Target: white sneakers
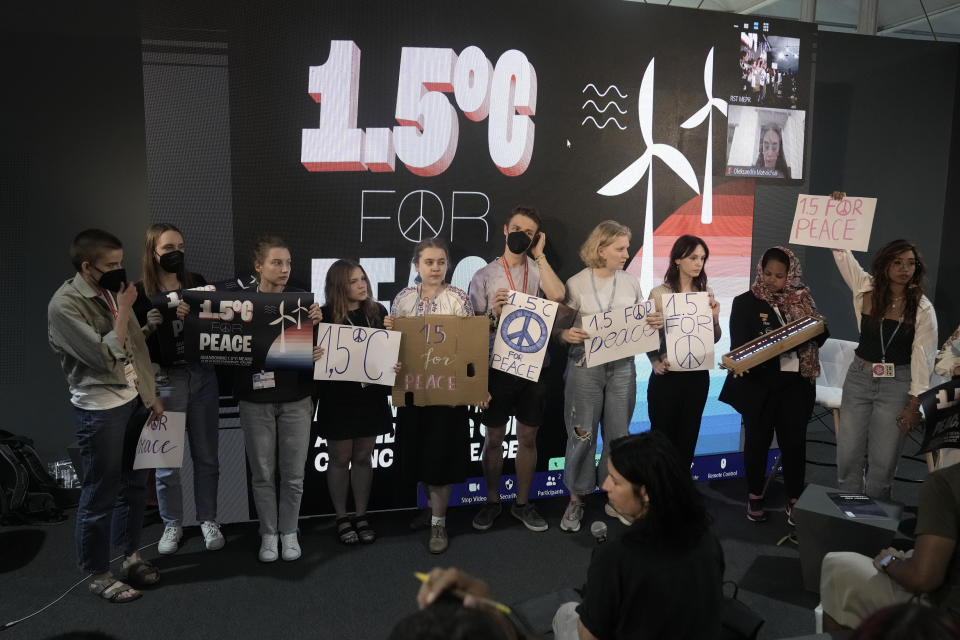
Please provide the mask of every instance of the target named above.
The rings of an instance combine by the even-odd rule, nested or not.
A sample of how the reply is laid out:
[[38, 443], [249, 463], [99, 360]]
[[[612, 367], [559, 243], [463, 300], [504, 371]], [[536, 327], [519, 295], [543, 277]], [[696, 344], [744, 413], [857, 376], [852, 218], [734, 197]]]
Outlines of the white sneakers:
[[217, 522], [211, 521], [205, 521], [199, 525], [203, 536], [206, 549], [212, 551], [221, 549], [225, 544], [225, 539], [220, 530], [220, 526]]
[[281, 534], [282, 559], [285, 561], [294, 561], [301, 557], [301, 549], [298, 540], [298, 536], [296, 532], [286, 534]]
[[183, 533], [182, 527], [174, 525], [167, 525], [158, 544], [158, 553], [165, 555], [169, 555], [175, 553], [178, 549]]
[[[178, 550], [180, 541], [183, 535], [183, 527], [176, 525], [167, 525], [158, 544], [158, 552], [163, 555], [169, 555], [174, 553]], [[206, 549], [212, 551], [218, 550], [224, 547], [225, 543], [225, 539], [220, 530], [220, 525], [213, 521], [204, 521], [200, 526], [201, 532], [203, 536]]]
[[278, 558], [278, 534], [265, 534], [261, 536], [261, 545], [259, 550], [258, 557], [261, 562], [275, 562]]

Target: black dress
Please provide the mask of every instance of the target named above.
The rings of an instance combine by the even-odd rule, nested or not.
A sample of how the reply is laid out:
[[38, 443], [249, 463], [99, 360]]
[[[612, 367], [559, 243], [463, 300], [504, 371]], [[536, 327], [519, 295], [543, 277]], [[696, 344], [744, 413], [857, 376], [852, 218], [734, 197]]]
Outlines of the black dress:
[[[363, 437], [370, 437], [392, 432], [393, 420], [387, 397], [391, 391], [391, 387], [383, 385], [371, 385], [363, 386], [360, 382], [346, 381], [320, 381], [315, 384], [318, 402], [317, 431], [321, 437], [330, 440], [346, 440]], [[349, 321], [342, 324], [352, 323], [356, 326], [370, 327], [370, 323], [361, 310], [348, 312]], [[378, 320], [375, 324], [381, 327], [387, 312], [383, 305], [377, 305]], [[332, 313], [331, 306], [322, 307], [324, 321], [329, 321]]]

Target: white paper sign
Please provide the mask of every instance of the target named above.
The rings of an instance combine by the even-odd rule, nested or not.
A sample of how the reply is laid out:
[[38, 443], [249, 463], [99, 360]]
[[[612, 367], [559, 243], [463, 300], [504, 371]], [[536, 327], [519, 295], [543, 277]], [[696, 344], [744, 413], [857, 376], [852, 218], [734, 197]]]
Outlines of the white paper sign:
[[558, 307], [558, 303], [516, 291], [509, 291], [507, 303], [503, 305], [491, 355], [490, 365], [492, 369], [510, 374], [528, 380], [537, 381], [540, 375], [549, 339]]
[[346, 325], [319, 323], [317, 327], [317, 345], [324, 349], [324, 353], [314, 366], [314, 380], [339, 380], [393, 386], [395, 381], [394, 365], [398, 362], [400, 345], [401, 333], [380, 328], [374, 328]]
[[586, 367], [591, 367], [638, 354], [657, 350], [659, 346], [659, 335], [657, 330], [649, 326], [647, 319], [648, 315], [655, 310], [653, 301], [648, 300], [629, 307], [604, 312], [584, 317], [583, 328], [591, 337], [584, 343], [586, 354]]
[[661, 298], [664, 319], [665, 337], [667, 350], [666, 358], [670, 362], [670, 371], [692, 371], [714, 369], [714, 342], [713, 317], [707, 292], [687, 293], [665, 294]]
[[799, 194], [789, 241], [792, 244], [859, 251], [867, 251], [877, 201], [875, 198], [848, 196], [841, 200], [836, 200], [828, 196], [818, 196]]
[[166, 468], [180, 468], [182, 464], [184, 448], [185, 420], [185, 412], [180, 412], [167, 411], [156, 420], [148, 419], [141, 431], [137, 446], [133, 469]]

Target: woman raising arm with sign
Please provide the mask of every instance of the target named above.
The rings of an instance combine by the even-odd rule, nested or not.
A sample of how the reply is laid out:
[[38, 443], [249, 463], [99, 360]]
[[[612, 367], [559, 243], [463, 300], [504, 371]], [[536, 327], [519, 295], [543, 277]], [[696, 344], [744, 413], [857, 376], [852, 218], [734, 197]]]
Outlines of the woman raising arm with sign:
[[859, 343], [844, 382], [837, 437], [837, 460], [839, 489], [848, 492], [861, 492], [882, 500], [890, 499], [892, 482], [907, 433], [920, 425], [919, 395], [928, 389], [937, 349], [937, 323], [933, 306], [923, 293], [924, 263], [915, 246], [906, 240], [895, 240], [880, 248], [874, 257], [870, 274], [866, 273], [849, 251], [834, 250], [834, 257], [842, 277], [853, 293], [854, 309], [860, 329]]
[[[614, 439], [627, 435], [636, 400], [636, 375], [634, 355], [589, 368], [585, 367], [584, 341], [590, 337], [583, 327], [585, 316], [643, 303], [644, 297], [636, 277], [622, 270], [629, 256], [630, 228], [609, 219], [594, 228], [580, 249], [580, 257], [587, 267], [566, 281], [566, 305], [577, 311], [574, 326], [560, 333], [560, 339], [570, 345], [565, 376], [565, 420], [568, 437], [565, 455], [564, 482], [570, 493], [570, 500], [559, 526], [563, 531], [579, 531], [583, 517], [584, 496], [594, 491], [607, 475], [607, 444]], [[595, 467], [596, 438], [602, 424], [603, 449], [599, 469]], [[648, 315], [648, 324], [655, 329], [663, 328], [661, 313], [653, 312]], [[607, 503], [605, 512], [626, 522], [630, 522]]]
[[[788, 523], [792, 524], [792, 507], [804, 489], [806, 427], [815, 401], [815, 381], [819, 374], [818, 350], [829, 335], [825, 331], [814, 338], [802, 343], [793, 350], [766, 361], [741, 375], [728, 374], [719, 398], [741, 414], [745, 431], [744, 464], [749, 491], [746, 518], [756, 523], [768, 519], [764, 507], [764, 487], [767, 458], [774, 431], [781, 451], [781, 459], [788, 503], [786, 508]], [[756, 277], [750, 290], [736, 297], [731, 307], [730, 326], [731, 347], [736, 348], [782, 326], [807, 316], [818, 316], [817, 308], [809, 289], [801, 280], [802, 268], [793, 253], [785, 247], [772, 247], [765, 252], [756, 268]]]
[[[681, 461], [689, 469], [693, 459], [703, 412], [710, 384], [708, 371], [670, 372], [670, 364], [666, 357], [665, 335], [661, 332], [659, 351], [648, 353], [653, 370], [649, 380], [647, 395], [647, 408], [652, 430], [663, 432], [675, 446]], [[683, 235], [676, 240], [670, 252], [670, 261], [663, 283], [652, 290], [649, 296], [661, 313], [661, 297], [666, 294], [707, 291], [710, 295], [710, 303], [713, 319], [714, 342], [718, 342], [722, 334], [719, 322], [720, 307], [707, 283], [705, 266], [710, 250], [701, 238], [691, 235]]]
[[[340, 542], [348, 545], [374, 542], [376, 534], [367, 521], [366, 512], [371, 490], [373, 473], [371, 459], [377, 435], [392, 432], [392, 415], [387, 400], [390, 386], [347, 381], [322, 381], [317, 384], [318, 402], [318, 433], [327, 440], [330, 459], [326, 477], [331, 498], [336, 514], [336, 529]], [[381, 329], [387, 310], [370, 296], [369, 280], [363, 268], [354, 261], [340, 259], [331, 266], [326, 276], [325, 291], [326, 304], [321, 309], [326, 322]], [[356, 514], [352, 521], [347, 515], [347, 495], [352, 485]]]
[[[464, 464], [469, 454], [469, 429], [466, 406], [410, 406], [397, 408], [397, 421], [401, 452], [401, 464], [408, 468], [415, 468], [417, 479], [427, 487], [431, 516], [430, 536], [427, 544], [431, 553], [443, 553], [448, 546], [445, 516], [451, 493], [451, 484], [465, 481], [466, 475]], [[437, 237], [419, 242], [415, 247], [412, 261], [421, 279], [421, 284], [402, 290], [393, 301], [391, 313], [384, 321], [386, 329], [393, 329], [393, 318], [439, 314], [466, 317], [474, 315], [472, 304], [465, 292], [444, 282], [449, 258], [446, 244]]]

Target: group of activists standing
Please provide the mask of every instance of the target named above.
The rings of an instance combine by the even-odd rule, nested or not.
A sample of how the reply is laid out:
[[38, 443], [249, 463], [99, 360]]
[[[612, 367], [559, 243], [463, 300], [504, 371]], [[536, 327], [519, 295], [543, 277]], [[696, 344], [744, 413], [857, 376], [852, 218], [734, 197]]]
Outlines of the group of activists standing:
[[[218, 457], [218, 380], [212, 366], [184, 361], [184, 344], [162, 345], [156, 329], [165, 321], [155, 304], [156, 296], [206, 284], [202, 276], [185, 269], [185, 237], [174, 225], [157, 223], [146, 232], [140, 283], [127, 282], [120, 240], [96, 228], [77, 235], [70, 252], [77, 273], [57, 290], [48, 306], [49, 342], [60, 358], [69, 385], [84, 468], [76, 537], [80, 567], [94, 575], [89, 589], [111, 602], [139, 598], [137, 587], [158, 582], [159, 570], [138, 554], [147, 471], [132, 469], [133, 450], [148, 413], [185, 411], [197, 516], [206, 549], [219, 550], [225, 541], [217, 521]], [[467, 293], [446, 283], [449, 249], [440, 238], [424, 240], [415, 246], [412, 260], [419, 282], [397, 293], [389, 312], [374, 300], [366, 271], [355, 260], [338, 260], [326, 274], [324, 306], [310, 305], [310, 320], [392, 330], [395, 318], [436, 314], [489, 317], [491, 343], [510, 290], [564, 302], [574, 312], [572, 325], [555, 327], [555, 339], [567, 344], [563, 413], [567, 436], [563, 478], [571, 497], [559, 525], [564, 532], [580, 530], [585, 500], [607, 477], [607, 444], [628, 433], [637, 400], [635, 356], [586, 368], [584, 317], [632, 306], [647, 300], [636, 277], [623, 269], [629, 257], [630, 228], [609, 219], [595, 226], [579, 251], [584, 268], [563, 284], [543, 253], [547, 237], [536, 209], [516, 206], [503, 225], [504, 253], [475, 273]], [[371, 543], [377, 538], [366, 513], [372, 482], [371, 456], [376, 437], [393, 429], [387, 386], [341, 381], [313, 381], [312, 371], [263, 371], [232, 366], [229, 380], [239, 408], [261, 538], [258, 558], [264, 562], [299, 559], [298, 519], [313, 415], [331, 456], [326, 478], [336, 515], [336, 535], [343, 544]], [[936, 320], [922, 287], [924, 267], [917, 249], [903, 240], [881, 248], [868, 275], [848, 252], [834, 252], [842, 275], [852, 291], [862, 336], [847, 379], [838, 443], [840, 488], [887, 498], [905, 434], [920, 423], [917, 395], [927, 388], [936, 348]], [[747, 518], [764, 521], [763, 490], [766, 456], [775, 430], [781, 447], [789, 511], [803, 488], [805, 426], [811, 411], [824, 334], [739, 376], [728, 375], [721, 398], [742, 413], [746, 434]], [[663, 283], [647, 293], [656, 306], [646, 321], [661, 333], [660, 349], [649, 354], [652, 368], [646, 403], [652, 430], [664, 432], [687, 468], [692, 461], [709, 386], [708, 372], [677, 372], [666, 358], [660, 297], [666, 293], [709, 292], [715, 342], [721, 338], [720, 307], [707, 283], [708, 246], [703, 239], [686, 234], [675, 241]], [[499, 489], [506, 429], [511, 416], [517, 423], [517, 497], [509, 512], [533, 532], [549, 528], [529, 498], [537, 459], [537, 431], [544, 424], [549, 382], [524, 379], [490, 369], [488, 401], [480, 404], [485, 439], [481, 458], [488, 499], [472, 519], [475, 530], [489, 530], [501, 512]], [[445, 517], [452, 485], [466, 479], [464, 460], [469, 448], [467, 406], [400, 406], [396, 419], [401, 466], [424, 487], [430, 506], [411, 524], [429, 529], [428, 549], [439, 554], [449, 546]], [[730, 317], [731, 344], [735, 347], [817, 311], [795, 255], [782, 246], [764, 252], [750, 290], [735, 298]], [[293, 261], [288, 246], [275, 235], [259, 238], [251, 255], [259, 293], [298, 291], [288, 285]], [[157, 549], [162, 555], [176, 552], [183, 532], [183, 508], [178, 469], [156, 470], [158, 504], [165, 528]], [[110, 543], [125, 553], [119, 573], [109, 572]], [[632, 519], [607, 502], [604, 512], [629, 524]], [[175, 317], [181, 321], [191, 309], [180, 301]], [[599, 465], [595, 462], [598, 436], [604, 440]], [[877, 362], [891, 375], [871, 374]], [[323, 348], [313, 347], [314, 362], [323, 355]], [[356, 511], [347, 513], [351, 492]]]

